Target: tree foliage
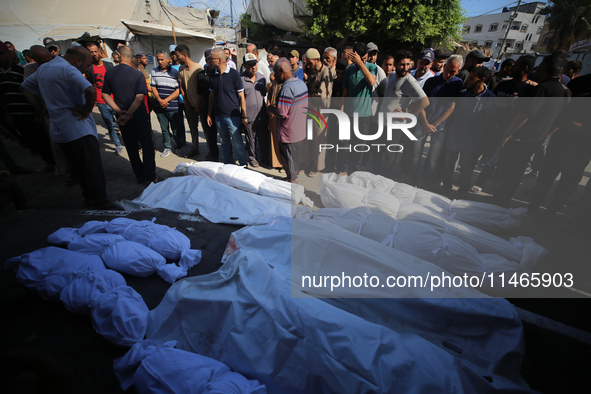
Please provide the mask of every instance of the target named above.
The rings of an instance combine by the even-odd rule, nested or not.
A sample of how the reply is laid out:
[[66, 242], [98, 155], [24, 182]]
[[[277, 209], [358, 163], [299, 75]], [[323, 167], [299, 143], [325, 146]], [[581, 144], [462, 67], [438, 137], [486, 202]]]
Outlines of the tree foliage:
[[308, 35], [317, 41], [339, 47], [345, 43], [349, 38], [355, 38], [367, 34], [374, 36], [381, 41], [387, 40], [405, 42], [414, 42], [425, 43], [430, 40], [444, 41], [450, 38], [459, 40], [461, 36], [461, 29], [465, 18], [459, 0], [304, 0], [314, 15], [307, 22], [309, 28]]
[[571, 45], [581, 40], [591, 37], [591, 0], [554, 0], [539, 13], [542, 15], [548, 15], [548, 21], [550, 29], [553, 30], [553, 35], [548, 45], [551, 50], [560, 49], [569, 50]]

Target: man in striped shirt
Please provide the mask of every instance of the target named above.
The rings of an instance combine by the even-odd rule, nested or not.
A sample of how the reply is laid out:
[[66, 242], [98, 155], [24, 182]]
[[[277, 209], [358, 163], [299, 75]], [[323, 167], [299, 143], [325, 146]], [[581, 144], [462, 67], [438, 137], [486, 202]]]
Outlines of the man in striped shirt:
[[[151, 84], [152, 92], [158, 104], [154, 109], [161, 127], [164, 149], [160, 156], [165, 157], [171, 154], [173, 147], [178, 155], [182, 156], [181, 148], [183, 147], [182, 138], [178, 133], [178, 115], [178, 97], [180, 92], [178, 79], [179, 73], [176, 69], [172, 68], [170, 58], [168, 54], [165, 50], [156, 50], [156, 57], [159, 65], [151, 70]], [[171, 130], [174, 139], [170, 138], [169, 130]]]
[[280, 159], [287, 175], [287, 181], [297, 183], [298, 179], [300, 158], [299, 153], [300, 146], [306, 135], [306, 109], [308, 106], [308, 90], [306, 84], [296, 77], [293, 74], [290, 62], [285, 58], [281, 58], [275, 64], [275, 77], [278, 82], [283, 84], [281, 88], [276, 106], [269, 106], [269, 110], [277, 116], [277, 132], [279, 143], [280, 155]]

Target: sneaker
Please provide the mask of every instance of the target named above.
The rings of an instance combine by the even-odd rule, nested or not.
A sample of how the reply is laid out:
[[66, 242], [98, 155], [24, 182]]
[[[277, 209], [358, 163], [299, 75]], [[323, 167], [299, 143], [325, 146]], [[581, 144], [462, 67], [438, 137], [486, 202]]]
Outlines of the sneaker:
[[122, 146], [118, 146], [117, 145], [116, 150], [115, 154], [117, 155], [120, 155], [121, 154], [123, 150]]
[[469, 193], [475, 193], [473, 194], [481, 193], [482, 191], [482, 187], [475, 185], [469, 189]]
[[169, 156], [172, 152], [171, 149], [164, 149], [164, 150], [160, 155], [160, 157], [165, 157]]
[[253, 160], [249, 162], [249, 165], [252, 167], [259, 167], [259, 164], [257, 160]]

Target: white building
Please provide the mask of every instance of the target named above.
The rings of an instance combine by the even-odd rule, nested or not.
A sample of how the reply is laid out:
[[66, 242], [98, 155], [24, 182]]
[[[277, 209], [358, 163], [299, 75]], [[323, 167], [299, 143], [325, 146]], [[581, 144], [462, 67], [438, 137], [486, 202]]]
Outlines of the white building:
[[[492, 58], [497, 59], [504, 54], [508, 57], [513, 54], [533, 54], [544, 25], [545, 16], [539, 15], [539, 11], [547, 5], [541, 2], [524, 3], [518, 7], [504, 8], [503, 12], [470, 18], [465, 22], [462, 37], [463, 41], [480, 45], [490, 48], [493, 54]], [[505, 44], [503, 49], [503, 40]]]

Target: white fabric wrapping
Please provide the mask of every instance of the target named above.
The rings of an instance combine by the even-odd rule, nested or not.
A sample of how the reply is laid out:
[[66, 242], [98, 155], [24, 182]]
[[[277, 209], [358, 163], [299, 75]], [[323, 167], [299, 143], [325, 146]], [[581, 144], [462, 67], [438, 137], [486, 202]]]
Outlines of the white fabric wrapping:
[[101, 233], [94, 233], [72, 240], [68, 245], [68, 249], [80, 253], [101, 256], [105, 249], [111, 245], [125, 240], [123, 236], [115, 234]]
[[188, 237], [182, 233], [174, 229], [167, 229], [169, 230], [157, 234], [153, 236], [148, 245], [151, 248], [163, 256], [168, 260], [180, 260], [182, 251], [190, 249], [191, 243]]
[[132, 201], [122, 200], [121, 205], [124, 209], [132, 211], [147, 209], [161, 208], [176, 212], [192, 214], [197, 213], [214, 223], [246, 224], [261, 224], [268, 223], [276, 215], [289, 217], [291, 213], [291, 204], [286, 201], [282, 201], [241, 191], [197, 176], [185, 176], [169, 178], [162, 182], [148, 186], [140, 197]]
[[64, 227], [59, 229], [47, 237], [47, 242], [54, 245], [63, 246], [67, 246], [71, 241], [80, 237], [79, 233], [77, 228]]
[[89, 315], [93, 306], [100, 300], [100, 298], [105, 294], [117, 287], [128, 285], [122, 275], [115, 271], [108, 269], [104, 269], [99, 271], [90, 271], [79, 274], [61, 291], [60, 299], [66, 309], [77, 313]]
[[[399, 274], [407, 267], [429, 267], [435, 274], [437, 267], [333, 226], [306, 221], [291, 227], [288, 219], [279, 218], [270, 225], [245, 228], [233, 234], [237, 244], [221, 269], [212, 274], [187, 279], [172, 286], [160, 305], [151, 312], [147, 337], [160, 343], [178, 339], [178, 347], [217, 359], [236, 371], [255, 378], [265, 384], [270, 392], [328, 392], [351, 393], [374, 391], [379, 392], [487, 392], [502, 388], [517, 392], [530, 390], [518, 375], [522, 336], [522, 328], [514, 308], [503, 299], [417, 299], [407, 300], [319, 299], [309, 298], [291, 287], [291, 268], [297, 278], [304, 270], [311, 274], [320, 269], [328, 274], [331, 265], [354, 276], [361, 270]], [[290, 250], [306, 249], [299, 260], [303, 267], [290, 260]], [[461, 354], [443, 349], [447, 346], [459, 349]], [[494, 377], [490, 383], [481, 378], [483, 374]], [[363, 256], [356, 249], [364, 250]]]
[[[378, 299], [324, 298], [324, 301], [371, 321], [388, 327], [400, 333], [420, 335], [442, 349], [451, 347], [461, 350], [461, 359], [486, 373], [495, 373], [521, 385], [524, 383], [518, 373], [523, 352], [523, 333], [521, 323], [513, 306], [504, 299], [492, 299], [484, 297], [481, 293], [475, 292], [476, 298], [466, 299], [460, 298]], [[323, 269], [323, 274], [330, 274], [331, 266], [350, 275], [379, 272], [385, 264], [388, 275], [421, 274], [426, 267], [433, 274], [437, 273], [436, 267], [429, 264], [418, 265], [411, 257], [397, 251], [394, 255], [383, 246], [368, 240], [359, 239], [355, 234], [344, 233], [337, 227], [297, 220], [280, 219], [266, 226], [244, 228], [233, 233], [232, 238], [237, 248], [259, 254], [278, 272], [288, 278], [311, 273], [319, 267]], [[376, 269], [372, 268], [372, 259], [378, 262]], [[357, 288], [353, 295], [363, 294]], [[449, 297], [458, 296], [450, 292]], [[470, 297], [470, 292], [462, 294]]]
[[98, 334], [104, 337], [111, 342], [117, 345], [129, 347], [144, 338], [147, 328], [149, 311], [142, 297], [134, 290], [130, 287], [125, 285], [113, 289], [101, 296], [91, 310], [91, 317], [93, 326]]
[[[420, 205], [441, 215], [445, 218], [451, 218], [466, 223], [483, 230], [495, 233], [518, 228], [526, 212], [525, 208], [507, 209], [491, 204], [466, 200], [451, 200], [444, 196], [411, 186], [403, 183], [399, 183], [384, 177], [367, 172], [358, 171], [348, 176], [339, 177], [334, 174], [324, 174], [320, 182], [322, 200], [325, 206], [330, 207], [335, 206], [324, 203], [323, 188], [332, 183], [355, 185], [364, 189], [379, 191], [389, 194], [397, 198], [400, 204], [411, 203]], [[330, 203], [332, 197], [327, 197]]]
[[153, 218], [153, 221], [144, 220], [135, 222], [135, 223], [129, 225], [125, 230], [123, 234], [125, 239], [139, 243], [145, 246], [148, 246], [152, 238], [159, 233], [164, 232], [170, 230], [170, 227], [163, 225], [156, 224]]
[[312, 208], [313, 203], [309, 198], [305, 196], [305, 188], [301, 185], [293, 184], [269, 177], [261, 173], [240, 167], [233, 164], [226, 164], [207, 162], [193, 162], [191, 163], [182, 163], [178, 165], [174, 172], [179, 173], [185, 172], [189, 175], [194, 175], [206, 178], [222, 184], [248, 192], [278, 199], [291, 201], [294, 205], [301, 203]]
[[248, 380], [243, 376], [230, 370], [228, 366], [216, 360], [204, 356], [174, 348], [174, 341], [165, 344], [161, 347], [156, 347], [150, 340], [135, 343], [128, 353], [114, 362], [115, 373], [118, 377], [124, 390], [128, 389], [133, 385], [136, 392], [141, 394], [162, 393], [166, 392], [194, 394], [207, 393], [234, 394], [263, 394], [267, 392], [264, 386], [257, 381]]
[[85, 236], [89, 234], [100, 233], [105, 233], [106, 231], [106, 227], [108, 223], [107, 221], [87, 221], [82, 227], [78, 229], [78, 234], [81, 236]]
[[132, 219], [124, 218], [120, 217], [111, 220], [106, 226], [105, 228], [108, 233], [115, 234], [123, 235], [128, 227], [133, 224], [137, 223], [137, 221]]

